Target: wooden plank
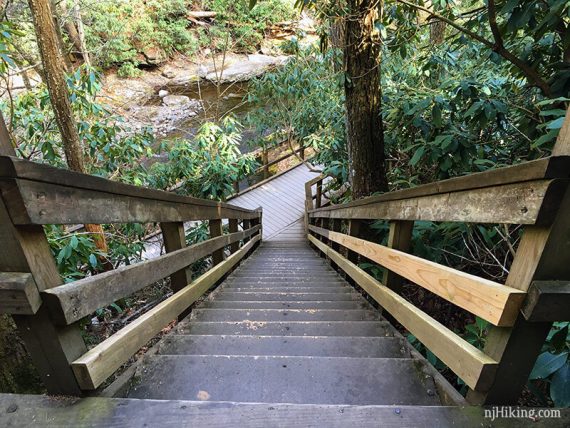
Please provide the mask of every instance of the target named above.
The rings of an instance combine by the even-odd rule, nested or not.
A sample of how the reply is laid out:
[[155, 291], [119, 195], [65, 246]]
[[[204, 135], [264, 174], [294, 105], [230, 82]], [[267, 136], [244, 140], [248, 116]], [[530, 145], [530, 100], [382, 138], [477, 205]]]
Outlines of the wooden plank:
[[112, 271], [106, 272], [46, 290], [42, 295], [47, 306], [49, 306], [52, 317], [56, 323], [64, 325], [73, 323], [92, 313], [96, 310], [133, 293], [175, 272], [183, 269], [196, 261], [209, 255], [214, 251], [250, 236], [258, 231], [261, 227], [257, 226], [244, 231], [222, 236], [171, 252], [156, 258], [132, 265], [124, 266]]
[[5, 156], [0, 156], [0, 178], [18, 178], [79, 189], [91, 190], [118, 195], [150, 199], [160, 201], [193, 205], [202, 207], [227, 208], [240, 211], [244, 209], [230, 204], [180, 195], [170, 192], [130, 185], [98, 177], [58, 168], [13, 157]]
[[185, 288], [164, 301], [92, 349], [84, 355], [74, 361], [71, 365], [82, 389], [87, 390], [96, 389], [108, 377], [172, 320], [185, 310], [241, 260], [260, 238], [258, 234], [241, 249], [194, 281]]
[[454, 192], [484, 188], [544, 179], [570, 178], [570, 149], [567, 153], [559, 150], [558, 156], [551, 157], [523, 163], [521, 164], [458, 177], [401, 190], [361, 199], [337, 206], [347, 208], [367, 205], [379, 202], [393, 201]]
[[365, 428], [394, 428], [427, 427], [449, 428], [466, 427], [536, 428], [567, 428], [570, 423], [570, 409], [560, 409], [560, 417], [538, 420], [531, 418], [502, 418], [492, 423], [487, 413], [490, 409], [474, 406], [368, 406], [285, 404], [220, 402], [171, 400], [148, 400], [120, 398], [89, 397], [81, 399], [35, 395], [0, 394], [0, 425], [7, 427], [45, 428], [46, 426], [62, 428], [123, 428], [127, 426], [136, 427], [196, 427], [221, 428], [234, 427], [265, 428], [269, 427], [292, 428], [318, 426], [330, 428], [350, 427]]
[[[168, 254], [181, 249], [187, 247], [186, 242], [185, 231], [183, 222], [166, 222], [160, 224], [161, 229], [166, 252]], [[170, 278], [170, 284], [173, 292], [176, 293], [190, 283], [192, 278], [191, 273], [185, 268], [176, 271], [172, 271]]]
[[[42, 305], [34, 315], [12, 315], [20, 335], [45, 386], [49, 393], [65, 395], [79, 395], [81, 392], [69, 363], [86, 351], [85, 345], [77, 325], [61, 328], [56, 327], [51, 320], [46, 306]], [[34, 279], [38, 290], [44, 290], [58, 285], [62, 283], [53, 257], [42, 227], [35, 226], [22, 228], [16, 227], [12, 224], [2, 198], [0, 198], [0, 238], [2, 238], [0, 248], [0, 271], [6, 272], [11, 271], [31, 273]]]
[[[390, 221], [390, 227], [387, 247], [407, 253], [410, 251], [414, 221]], [[399, 294], [401, 294], [402, 289], [403, 277], [388, 268], [384, 273], [383, 279], [382, 283]]]
[[526, 295], [523, 291], [509, 287], [436, 263], [393, 249], [361, 239], [311, 226], [312, 231], [344, 246], [404, 277], [454, 304], [498, 326], [512, 326], [517, 318], [519, 310]]
[[[209, 220], [209, 228], [210, 238], [214, 238], [219, 237], [223, 235], [223, 229], [221, 220]], [[224, 251], [224, 246], [212, 252], [212, 256], [213, 264], [214, 266], [222, 262], [225, 256]]]
[[[485, 348], [485, 352], [500, 363], [493, 385], [488, 392], [483, 394], [470, 390], [467, 397], [470, 403], [499, 405], [516, 403], [547, 337], [551, 327], [551, 322], [527, 322], [521, 314], [513, 328], [492, 328], [489, 332]], [[570, 233], [570, 191], [563, 197], [557, 218], [550, 227], [529, 227], [525, 228], [505, 285], [527, 292], [532, 282], [553, 279], [570, 281], [570, 264], [567, 260], [567, 256], [570, 252], [570, 241], [568, 237]]]
[[[230, 234], [238, 232], [238, 220], [236, 219], [230, 219], [229, 222], [229, 232]], [[230, 251], [232, 254], [239, 250], [239, 241], [236, 241], [230, 245]]]
[[98, 191], [20, 179], [0, 180], [0, 185], [12, 220], [16, 225], [77, 224], [90, 223], [91, 224], [169, 222], [229, 218], [254, 218], [258, 216], [258, 211], [218, 206], [208, 206], [121, 195]]
[[528, 296], [521, 311], [526, 320], [532, 322], [547, 322], [570, 321], [570, 282], [564, 281], [536, 281], [531, 284], [528, 292]]
[[34, 280], [30, 273], [9, 272], [0, 272], [0, 313], [26, 315], [32, 315], [37, 312], [42, 303], [40, 295]]
[[409, 331], [414, 335], [470, 387], [477, 390], [485, 390], [489, 387], [497, 367], [497, 362], [464, 340], [446, 327], [429, 316], [349, 261], [314, 237], [309, 235], [309, 240], [336, 263], [346, 273]]
[[561, 198], [565, 191], [569, 180], [555, 180], [534, 181], [441, 194], [380, 202], [354, 207], [339, 205], [324, 209], [311, 211], [309, 216], [328, 218], [406, 220], [417, 220], [455, 222], [522, 224], [547, 225], [552, 222]]

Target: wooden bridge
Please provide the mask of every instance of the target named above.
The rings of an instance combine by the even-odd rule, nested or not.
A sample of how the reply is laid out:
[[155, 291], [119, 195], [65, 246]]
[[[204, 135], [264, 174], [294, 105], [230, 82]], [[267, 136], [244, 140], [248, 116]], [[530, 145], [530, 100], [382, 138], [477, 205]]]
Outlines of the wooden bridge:
[[[111, 182], [14, 158], [5, 147], [0, 160], [0, 239], [0, 311], [12, 315], [49, 393], [83, 398], [11, 395], [0, 395], [0, 425], [5, 426], [261, 426], [493, 426], [480, 405], [515, 404], [553, 322], [570, 319], [570, 262], [570, 120], [566, 120], [552, 157], [515, 166], [439, 182], [343, 204], [322, 207], [322, 177], [306, 177], [303, 168], [277, 178], [225, 204]], [[104, 223], [160, 223], [167, 254], [66, 284], [59, 277], [42, 225]], [[524, 225], [524, 230], [506, 284], [495, 283], [409, 254], [411, 234], [415, 220]], [[169, 276], [174, 294], [93, 348], [88, 350], [81, 336], [80, 321], [99, 309]], [[492, 323], [485, 350], [478, 349], [399, 295], [403, 278]], [[471, 389], [465, 399], [402, 336], [383, 315], [387, 314], [413, 334]], [[188, 247], [184, 234], [184, 221], [208, 220], [211, 239]], [[178, 318], [177, 326], [120, 376], [114, 374], [167, 325]], [[369, 241], [365, 227], [368, 220], [389, 221], [390, 234], [387, 246]], [[361, 261], [375, 262], [387, 270], [381, 282], [358, 267]], [[210, 270], [193, 279], [189, 266], [200, 259], [210, 261]], [[568, 426], [570, 413], [563, 410], [560, 418], [538, 421], [551, 427]], [[532, 419], [500, 420], [500, 426], [537, 425]]]

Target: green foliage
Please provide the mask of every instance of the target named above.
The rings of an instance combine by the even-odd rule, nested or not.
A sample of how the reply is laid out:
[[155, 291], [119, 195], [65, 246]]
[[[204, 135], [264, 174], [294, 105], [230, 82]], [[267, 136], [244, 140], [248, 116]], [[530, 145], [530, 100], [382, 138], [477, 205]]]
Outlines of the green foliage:
[[530, 389], [546, 404], [539, 389], [532, 385], [538, 381], [545, 381], [549, 383], [549, 387], [550, 397], [556, 407], [570, 407], [570, 345], [569, 322], [559, 322], [554, 324], [543, 347], [542, 352], [539, 356], [529, 377], [530, 385]]
[[117, 72], [117, 73], [119, 77], [128, 78], [133, 78], [140, 77], [142, 74], [142, 70], [136, 67], [136, 65], [132, 62], [124, 62], [119, 68]]
[[183, 140], [176, 140], [172, 142], [168, 150], [168, 163], [153, 165], [152, 173], [153, 185], [160, 188], [168, 188], [181, 181], [183, 182], [182, 192], [193, 196], [210, 199], [222, 200], [233, 193], [233, 183], [242, 179], [251, 174], [257, 166], [253, 156], [242, 154], [239, 147], [241, 142], [241, 125], [233, 117], [227, 116], [221, 120], [220, 125], [209, 122], [202, 124], [193, 141]]
[[136, 0], [132, 1], [105, 1], [99, 2], [91, 1], [83, 7], [88, 49], [93, 52], [98, 64], [104, 67], [120, 64], [128, 64], [121, 67], [120, 72], [123, 77], [135, 77], [135, 70], [137, 65], [145, 60], [144, 53], [149, 52], [155, 52], [161, 55], [172, 55], [175, 51], [190, 55], [198, 49], [198, 40], [192, 29], [186, 15], [190, 5], [188, 1], [182, 0], [155, 0], [149, 1]]
[[250, 83], [248, 101], [254, 106], [248, 121], [259, 130], [260, 135], [269, 131], [273, 132], [271, 141], [266, 139], [255, 143], [264, 145], [277, 143], [286, 138], [296, 140], [315, 150], [317, 154], [312, 162], [326, 166], [324, 171], [338, 177], [341, 183], [346, 182], [347, 156], [345, 143], [344, 100], [342, 92], [342, 74], [334, 70], [338, 68], [339, 54], [331, 50], [321, 55], [313, 47], [298, 50], [298, 55], [291, 59], [282, 67]]
[[229, 31], [232, 42], [233, 49], [246, 52], [255, 51], [262, 40], [264, 31], [268, 26], [278, 22], [290, 20], [294, 17], [295, 13], [292, 2], [288, 0], [268, 0], [260, 2], [251, 8], [248, 0], [206, 0], [204, 8], [217, 12], [216, 20], [219, 26], [225, 28]]

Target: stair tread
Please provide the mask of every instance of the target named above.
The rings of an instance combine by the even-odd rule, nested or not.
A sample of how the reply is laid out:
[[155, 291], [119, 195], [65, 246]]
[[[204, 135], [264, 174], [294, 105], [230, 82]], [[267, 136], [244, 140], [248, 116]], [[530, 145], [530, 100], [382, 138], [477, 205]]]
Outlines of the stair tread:
[[222, 334], [229, 335], [234, 334], [239, 335], [274, 336], [278, 335], [289, 336], [393, 336], [392, 328], [387, 321], [264, 321], [194, 321], [190, 322], [186, 320], [179, 324], [176, 330], [177, 334]]
[[403, 345], [402, 339], [394, 337], [346, 337], [324, 336], [262, 336], [240, 335], [169, 335], [160, 345], [159, 354], [164, 355], [253, 355], [276, 356], [319, 356], [342, 357], [381, 358], [396, 358], [409, 357], [409, 353]]
[[313, 404], [358, 404], [362, 405], [401, 404], [440, 405], [429, 377], [408, 374], [418, 372], [417, 360], [406, 358], [377, 358], [250, 356], [176, 356], [154, 355], [147, 358], [138, 374], [141, 383], [132, 387], [127, 396], [133, 398], [172, 399], [199, 399], [207, 395], [209, 399], [219, 401]]
[[249, 300], [235, 301], [231, 301], [215, 299], [211, 301], [206, 301], [201, 304], [199, 308], [217, 308], [240, 309], [313, 309], [319, 308], [324, 309], [370, 309], [369, 304], [364, 301], [329, 301], [325, 300], [315, 301], [297, 301], [293, 300], [275, 301], [253, 301]]

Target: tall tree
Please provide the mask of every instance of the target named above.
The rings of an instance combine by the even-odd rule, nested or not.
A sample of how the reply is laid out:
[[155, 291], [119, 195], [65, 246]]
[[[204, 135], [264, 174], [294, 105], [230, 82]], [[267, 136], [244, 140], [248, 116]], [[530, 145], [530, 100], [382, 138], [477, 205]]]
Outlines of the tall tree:
[[[62, 67], [65, 63], [59, 42], [51, 8], [50, 0], [28, 0], [35, 29], [38, 46], [43, 65], [45, 82], [49, 92], [50, 98], [58, 128], [61, 134], [64, 151], [69, 169], [86, 174], [82, 148], [75, 118], [73, 113], [64, 71]], [[93, 233], [94, 239], [97, 246], [102, 252], [107, 252], [107, 246], [102, 227], [98, 225], [87, 225], [85, 227], [87, 231]]]
[[345, 24], [344, 62], [345, 66], [345, 86], [347, 129], [347, 138], [352, 192], [355, 199], [367, 196], [375, 192], [386, 191], [388, 187], [385, 168], [384, 137], [381, 111], [380, 64], [380, 39], [375, 24], [381, 12], [382, 3], [374, 0], [348, 0]]

